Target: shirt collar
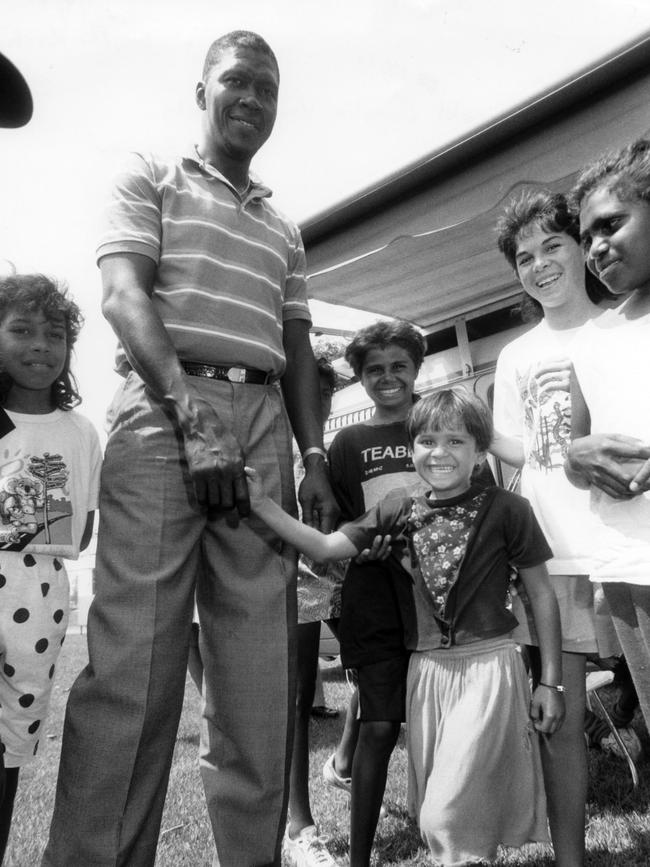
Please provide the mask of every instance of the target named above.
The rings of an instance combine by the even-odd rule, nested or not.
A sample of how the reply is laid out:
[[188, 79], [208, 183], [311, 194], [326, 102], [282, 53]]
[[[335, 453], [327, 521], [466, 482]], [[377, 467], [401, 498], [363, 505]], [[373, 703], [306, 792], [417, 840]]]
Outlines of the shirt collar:
[[203, 160], [198, 151], [198, 146], [194, 143], [188, 147], [186, 158], [197, 165], [201, 171], [216, 178], [229, 187], [241, 200], [245, 204], [250, 201], [259, 200], [272, 196], [272, 190], [261, 181], [253, 172], [249, 172], [249, 181], [248, 186], [244, 192], [240, 193], [228, 179], [216, 168]]
[[438, 499], [431, 496], [430, 490], [425, 493], [424, 498], [428, 506], [432, 508], [436, 508], [454, 506], [467, 500], [471, 499], [484, 489], [479, 485], [471, 484], [467, 490], [460, 494], [447, 499]]

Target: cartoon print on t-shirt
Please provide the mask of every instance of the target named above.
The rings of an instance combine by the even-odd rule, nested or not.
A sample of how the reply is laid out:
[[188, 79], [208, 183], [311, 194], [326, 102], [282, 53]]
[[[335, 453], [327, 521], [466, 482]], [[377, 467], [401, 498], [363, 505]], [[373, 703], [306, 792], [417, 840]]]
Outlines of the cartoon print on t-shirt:
[[529, 445], [527, 462], [533, 468], [550, 470], [563, 466], [570, 443], [571, 431], [571, 405], [569, 392], [562, 390], [545, 390], [539, 388], [535, 371], [532, 369], [522, 375], [517, 374], [517, 385], [524, 408], [526, 445]]
[[0, 549], [5, 550], [21, 551], [30, 545], [70, 544], [72, 509], [68, 487], [69, 471], [61, 455], [45, 452], [41, 456], [16, 454], [10, 455], [5, 452], [0, 458]]

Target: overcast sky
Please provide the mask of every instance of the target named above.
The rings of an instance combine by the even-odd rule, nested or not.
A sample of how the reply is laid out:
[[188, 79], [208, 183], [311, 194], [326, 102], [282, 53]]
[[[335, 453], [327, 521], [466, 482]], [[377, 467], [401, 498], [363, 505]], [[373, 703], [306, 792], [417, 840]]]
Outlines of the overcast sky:
[[274, 201], [297, 221], [313, 215], [500, 114], [650, 30], [650, 1], [638, 0], [366, 0], [111, 0], [100, 4], [92, 0], [6, 0], [0, 13], [0, 49], [20, 67], [31, 85], [35, 103], [34, 119], [21, 131], [0, 130], [3, 166], [0, 205], [0, 256], [13, 260], [20, 271], [39, 270], [67, 279], [88, 320], [79, 346], [77, 369], [87, 414], [99, 425], [116, 380], [110, 374], [114, 340], [99, 313], [100, 282], [94, 259], [99, 209], [114, 170], [129, 150], [143, 148], [173, 154], [194, 140], [200, 116], [193, 99], [206, 48], [212, 39], [231, 29], [254, 29], [268, 40], [278, 56], [281, 72], [280, 104], [275, 131], [252, 166], [275, 191]]

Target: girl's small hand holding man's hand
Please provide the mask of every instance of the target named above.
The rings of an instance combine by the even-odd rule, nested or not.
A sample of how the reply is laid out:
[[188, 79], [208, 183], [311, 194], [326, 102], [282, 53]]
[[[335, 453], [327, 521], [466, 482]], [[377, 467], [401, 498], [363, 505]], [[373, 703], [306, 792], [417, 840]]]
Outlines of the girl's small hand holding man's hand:
[[383, 536], [377, 535], [373, 540], [372, 547], [361, 550], [355, 561], [357, 564], [362, 565], [368, 562], [378, 560], [386, 560], [392, 551], [390, 535]]
[[544, 734], [552, 734], [560, 729], [565, 715], [565, 704], [563, 694], [556, 689], [539, 684], [533, 694], [531, 702], [530, 716], [537, 731]]

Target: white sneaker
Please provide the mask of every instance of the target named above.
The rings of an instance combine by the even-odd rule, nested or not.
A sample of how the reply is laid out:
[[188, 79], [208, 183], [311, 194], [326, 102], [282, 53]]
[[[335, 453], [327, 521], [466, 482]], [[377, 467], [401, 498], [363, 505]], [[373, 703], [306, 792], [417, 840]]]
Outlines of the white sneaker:
[[[327, 760], [323, 767], [322, 773], [324, 781], [327, 785], [341, 790], [351, 797], [351, 777], [341, 777], [337, 772], [335, 768], [335, 754], [332, 754]], [[386, 808], [382, 804], [379, 815], [379, 819], [383, 819], [387, 814]]]
[[285, 833], [284, 840], [284, 854], [290, 864], [294, 867], [336, 867], [336, 863], [326, 847], [327, 837], [319, 834], [315, 825], [304, 827], [295, 838], [290, 837], [288, 827]]
[[333, 753], [324, 764], [322, 773], [325, 783], [331, 787], [340, 789], [350, 796], [351, 794], [351, 777], [341, 777], [337, 772], [335, 768], [335, 754]]
[[[638, 737], [633, 728], [629, 727], [617, 728], [617, 732], [627, 749], [633, 762], [637, 762], [641, 756], [642, 752], [642, 746]], [[600, 741], [600, 745], [603, 750], [613, 754], [621, 758], [625, 758], [624, 753], [614, 735], [611, 733]]]

